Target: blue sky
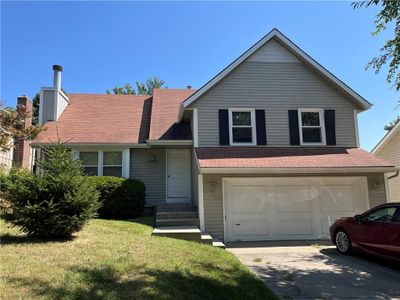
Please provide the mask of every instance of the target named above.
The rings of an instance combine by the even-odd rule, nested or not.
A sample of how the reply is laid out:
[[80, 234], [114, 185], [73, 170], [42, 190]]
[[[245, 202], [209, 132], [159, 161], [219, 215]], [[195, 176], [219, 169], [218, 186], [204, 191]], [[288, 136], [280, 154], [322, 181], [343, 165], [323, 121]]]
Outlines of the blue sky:
[[368, 100], [374, 103], [373, 108], [359, 115], [361, 147], [369, 151], [384, 134], [383, 126], [399, 114], [399, 109], [395, 109], [399, 95], [385, 82], [385, 73], [378, 75], [364, 69], [367, 62], [377, 54], [384, 41], [391, 37], [391, 30], [372, 38], [370, 34], [374, 29], [374, 16], [378, 12], [377, 8], [353, 10], [349, 2], [146, 2], [7, 2], [1, 1], [1, 97], [7, 106], [15, 105], [16, 97], [23, 94], [33, 97], [40, 87], [52, 85], [52, 64], [64, 65], [63, 87], [67, 92], [104, 93], [106, 89], [129, 82], [143, 81], [150, 76], [157, 76], [165, 80], [170, 88], [185, 88], [188, 84], [197, 89], [272, 29], [276, 27], [311, 56]]

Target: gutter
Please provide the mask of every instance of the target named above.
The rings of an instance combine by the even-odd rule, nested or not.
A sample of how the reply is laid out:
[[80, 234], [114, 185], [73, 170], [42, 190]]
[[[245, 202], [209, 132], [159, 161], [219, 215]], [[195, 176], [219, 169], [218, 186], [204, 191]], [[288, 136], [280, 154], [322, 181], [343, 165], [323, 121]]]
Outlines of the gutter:
[[392, 175], [387, 177], [387, 179], [392, 179], [398, 177], [400, 173], [400, 168], [396, 168], [395, 174]]
[[386, 173], [395, 171], [396, 169], [392, 167], [342, 167], [338, 168], [201, 168], [200, 171], [201, 174], [335, 174], [358, 173]]

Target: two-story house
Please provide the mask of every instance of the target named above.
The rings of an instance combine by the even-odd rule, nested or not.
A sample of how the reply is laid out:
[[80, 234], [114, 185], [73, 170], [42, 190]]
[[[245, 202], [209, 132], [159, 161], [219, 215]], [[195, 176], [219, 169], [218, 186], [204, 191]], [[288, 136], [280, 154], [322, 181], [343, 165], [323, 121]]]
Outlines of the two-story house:
[[61, 140], [78, 152], [84, 168], [88, 174], [120, 176], [138, 179], [145, 183], [147, 204], [157, 205], [159, 212], [170, 212], [167, 218], [160, 216], [159, 225], [198, 224], [201, 230], [227, 242], [234, 241], [313, 239], [327, 238], [329, 225], [339, 217], [355, 215], [386, 201], [384, 173], [395, 171], [392, 165], [359, 148], [357, 114], [370, 108], [371, 104], [333, 75], [276, 29], [274, 29], [198, 90], [190, 89], [157, 89], [152, 96], [79, 94], [65, 94], [61, 89], [61, 66], [54, 66], [54, 87], [41, 89], [40, 121], [47, 127], [32, 144], [34, 147], [45, 146]]

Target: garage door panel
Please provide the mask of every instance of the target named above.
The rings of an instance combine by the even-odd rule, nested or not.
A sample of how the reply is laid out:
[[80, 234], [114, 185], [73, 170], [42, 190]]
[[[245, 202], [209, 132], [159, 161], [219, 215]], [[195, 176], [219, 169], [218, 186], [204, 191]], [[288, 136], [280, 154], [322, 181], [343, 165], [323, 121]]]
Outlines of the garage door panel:
[[259, 219], [257, 220], [235, 220], [232, 224], [232, 231], [234, 235], [239, 237], [242, 236], [250, 237], [259, 236], [268, 237], [266, 236], [270, 235], [269, 228], [269, 220], [265, 219]]
[[302, 235], [313, 236], [312, 220], [278, 220], [277, 230], [277, 234], [281, 236], [286, 236], [290, 235], [291, 236]]
[[344, 212], [348, 211], [353, 212], [354, 210], [354, 197], [353, 193], [354, 187], [353, 185], [326, 185], [321, 187], [320, 192], [321, 197], [320, 202], [321, 212]]
[[276, 203], [278, 212], [311, 212], [310, 190], [310, 186], [276, 186]]
[[266, 195], [266, 187], [260, 186], [232, 186], [230, 195], [231, 197], [232, 213], [256, 213], [262, 211], [267, 211], [272, 203], [268, 203]]

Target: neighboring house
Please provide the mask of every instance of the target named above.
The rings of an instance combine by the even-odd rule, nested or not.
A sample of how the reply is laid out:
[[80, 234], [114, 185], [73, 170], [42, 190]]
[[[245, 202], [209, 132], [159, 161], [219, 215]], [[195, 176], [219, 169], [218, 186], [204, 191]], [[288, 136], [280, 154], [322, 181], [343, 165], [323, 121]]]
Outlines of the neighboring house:
[[[196, 207], [200, 228], [215, 237], [227, 241], [314, 239], [328, 237], [328, 226], [337, 218], [357, 214], [386, 201], [384, 173], [394, 171], [393, 165], [359, 148], [357, 121], [357, 114], [370, 108], [371, 104], [330, 73], [278, 31], [274, 29], [211, 80], [198, 90], [157, 89], [152, 96], [66, 94], [61, 91], [61, 66], [55, 66], [55, 87], [41, 89], [40, 121], [47, 127], [33, 143], [33, 147], [49, 145], [62, 139], [78, 152], [88, 174], [123, 176], [141, 180], [146, 184], [146, 203], [157, 205], [159, 209], [172, 211], [168, 218], [178, 218], [180, 211]], [[174, 224], [170, 219], [157, 224]]]
[[398, 122], [380, 141], [371, 152], [373, 154], [380, 158], [381, 158], [397, 167], [397, 171], [394, 173], [389, 173], [385, 174], [385, 178], [387, 179], [388, 191], [387, 199], [391, 202], [400, 202], [400, 177], [399, 173], [400, 165], [400, 122]]
[[[8, 151], [0, 151], [0, 170], [4, 169], [9, 170], [12, 166], [17, 167], [29, 169], [32, 169], [34, 161], [33, 159], [34, 155], [34, 150], [30, 146], [30, 141], [19, 139], [21, 140], [14, 141], [13, 147]], [[32, 101], [26, 95], [17, 97], [17, 105], [21, 105], [25, 106], [28, 112], [32, 112]], [[32, 118], [31, 116], [25, 120], [25, 126], [31, 126], [32, 122]]]

